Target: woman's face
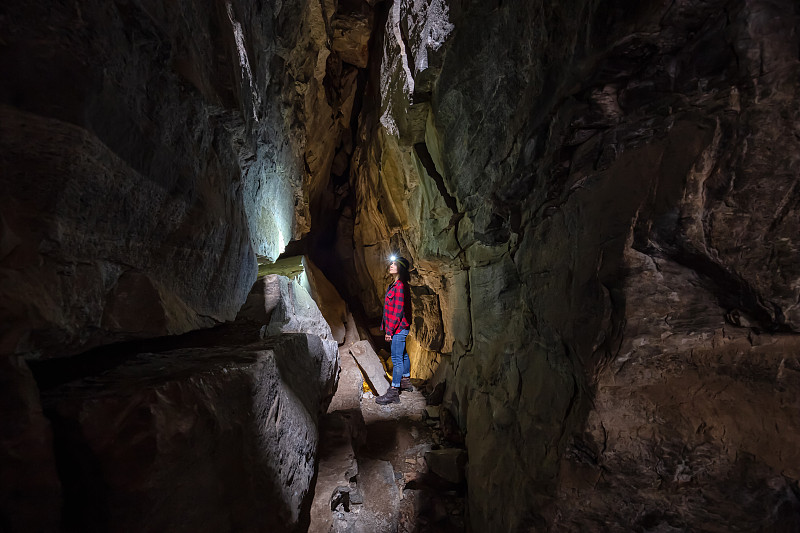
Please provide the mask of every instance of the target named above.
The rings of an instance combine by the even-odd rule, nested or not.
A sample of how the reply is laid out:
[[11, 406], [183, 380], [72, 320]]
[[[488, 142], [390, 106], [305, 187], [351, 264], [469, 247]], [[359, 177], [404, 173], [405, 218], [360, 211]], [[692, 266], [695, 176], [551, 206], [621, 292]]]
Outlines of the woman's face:
[[397, 266], [395, 262], [394, 261], [390, 263], [389, 268], [389, 274], [390, 274], [394, 275], [398, 273]]

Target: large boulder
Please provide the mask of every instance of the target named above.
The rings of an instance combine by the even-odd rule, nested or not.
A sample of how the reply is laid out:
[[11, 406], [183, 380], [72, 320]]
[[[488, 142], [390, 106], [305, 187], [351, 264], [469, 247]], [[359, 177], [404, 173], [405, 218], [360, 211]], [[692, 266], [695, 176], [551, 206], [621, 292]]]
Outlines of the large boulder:
[[247, 346], [181, 350], [156, 354], [140, 354], [136, 359], [98, 378], [71, 383], [46, 394], [45, 403], [54, 425], [65, 498], [64, 524], [72, 530], [132, 532], [189, 530], [194, 531], [296, 531], [309, 500], [309, 486], [314, 474], [318, 438], [317, 421], [333, 391], [335, 361], [331, 361], [320, 337], [309, 334], [287, 334]]
[[263, 329], [263, 336], [269, 336], [297, 332], [306, 332], [320, 336], [335, 354], [338, 350], [338, 346], [329, 326], [318, 306], [306, 289], [296, 281], [283, 276], [269, 275], [264, 277], [264, 306], [270, 319]]
[[320, 336], [331, 350], [336, 350], [337, 342], [329, 324], [313, 297], [300, 282], [296, 279], [277, 274], [267, 274], [256, 281], [236, 319], [237, 322], [251, 322], [261, 327], [261, 337], [296, 332], [307, 332]]
[[345, 340], [347, 316], [347, 306], [334, 286], [307, 256], [291, 256], [282, 258], [275, 262], [258, 266], [260, 276], [251, 290], [242, 308], [237, 316], [237, 320], [246, 320], [263, 324], [268, 322], [277, 300], [279, 289], [274, 275], [284, 276], [297, 282], [313, 299], [329, 326], [334, 339], [341, 345]]

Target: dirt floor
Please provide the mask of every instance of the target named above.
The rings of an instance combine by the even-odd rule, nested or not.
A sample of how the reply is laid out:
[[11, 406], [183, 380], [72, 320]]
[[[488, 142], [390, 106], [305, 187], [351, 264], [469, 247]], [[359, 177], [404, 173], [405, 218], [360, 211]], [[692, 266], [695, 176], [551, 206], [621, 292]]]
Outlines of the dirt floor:
[[362, 376], [353, 362], [343, 357], [338, 392], [320, 426], [319, 472], [317, 478], [309, 533], [408, 533], [465, 532], [463, 464], [465, 453], [443, 439], [438, 416], [438, 407], [427, 405], [426, 398], [420, 390], [425, 384], [415, 381], [415, 391], [402, 393], [398, 403], [383, 406], [376, 404], [372, 393], [362, 394]]

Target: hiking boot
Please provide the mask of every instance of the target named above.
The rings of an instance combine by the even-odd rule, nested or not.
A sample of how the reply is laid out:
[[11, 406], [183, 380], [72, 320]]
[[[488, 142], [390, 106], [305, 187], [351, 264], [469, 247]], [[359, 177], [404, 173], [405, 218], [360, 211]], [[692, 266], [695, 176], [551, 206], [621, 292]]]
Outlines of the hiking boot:
[[414, 391], [414, 388], [411, 383], [410, 377], [402, 377], [401, 380], [400, 385], [400, 389], [399, 387], [400, 392], [410, 392]]
[[375, 400], [377, 404], [384, 405], [392, 403], [396, 403], [400, 402], [399, 393], [399, 389], [394, 387], [390, 387], [385, 394], [376, 398]]

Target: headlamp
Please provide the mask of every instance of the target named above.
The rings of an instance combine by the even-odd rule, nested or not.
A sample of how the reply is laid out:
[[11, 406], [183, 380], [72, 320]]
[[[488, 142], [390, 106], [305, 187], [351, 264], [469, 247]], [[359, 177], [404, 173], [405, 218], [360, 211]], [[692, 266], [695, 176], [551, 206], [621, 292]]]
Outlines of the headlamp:
[[397, 258], [395, 255], [391, 255], [389, 259], [390, 259], [391, 262], [395, 262]]

